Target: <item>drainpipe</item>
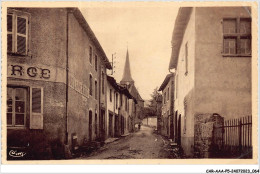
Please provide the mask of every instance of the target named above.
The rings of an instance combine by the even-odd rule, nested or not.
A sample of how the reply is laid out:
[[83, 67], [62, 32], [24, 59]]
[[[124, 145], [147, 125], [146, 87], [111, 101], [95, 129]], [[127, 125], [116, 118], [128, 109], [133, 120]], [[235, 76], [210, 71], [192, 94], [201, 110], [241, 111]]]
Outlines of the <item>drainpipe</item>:
[[68, 145], [68, 83], [69, 79], [68, 81], [69, 66], [68, 63], [69, 65], [68, 56], [68, 26], [69, 28], [68, 22], [69, 14], [69, 10], [67, 10], [66, 23], [66, 103], [65, 110], [66, 114], [65, 112], [66, 122], [66, 128], [65, 132], [66, 130], [65, 134], [66, 136], [65, 140], [65, 144]]

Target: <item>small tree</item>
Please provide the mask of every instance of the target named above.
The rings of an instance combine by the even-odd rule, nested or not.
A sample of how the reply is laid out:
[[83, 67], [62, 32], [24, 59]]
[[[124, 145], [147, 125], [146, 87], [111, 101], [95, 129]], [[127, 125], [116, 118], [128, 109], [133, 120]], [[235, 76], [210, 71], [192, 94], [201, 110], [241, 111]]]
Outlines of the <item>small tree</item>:
[[155, 116], [156, 114], [157, 108], [157, 104], [156, 100], [157, 98], [160, 94], [158, 91], [158, 87], [156, 87], [151, 95], [151, 99], [149, 101], [150, 103], [148, 107], [150, 108], [150, 114]]

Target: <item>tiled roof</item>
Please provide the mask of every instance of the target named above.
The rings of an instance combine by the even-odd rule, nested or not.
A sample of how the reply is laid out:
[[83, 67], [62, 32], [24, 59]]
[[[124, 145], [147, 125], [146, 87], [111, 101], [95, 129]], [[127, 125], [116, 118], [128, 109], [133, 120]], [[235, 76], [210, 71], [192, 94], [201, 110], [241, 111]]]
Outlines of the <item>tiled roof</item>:
[[169, 74], [165, 77], [165, 78], [163, 82], [158, 90], [159, 91], [163, 91], [164, 89], [167, 85], [170, 79], [173, 75], [173, 73]]

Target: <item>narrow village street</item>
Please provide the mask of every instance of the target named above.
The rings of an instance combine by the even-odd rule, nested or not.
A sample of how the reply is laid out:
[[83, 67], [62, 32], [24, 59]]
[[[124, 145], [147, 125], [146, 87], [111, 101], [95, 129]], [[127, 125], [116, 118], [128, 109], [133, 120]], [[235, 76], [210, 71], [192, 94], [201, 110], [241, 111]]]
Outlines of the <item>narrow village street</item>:
[[[174, 158], [173, 154], [168, 152], [172, 150], [168, 140], [160, 135], [154, 133], [154, 128], [143, 126], [142, 126], [140, 131], [131, 134], [118, 140], [111, 143], [105, 145], [98, 150], [92, 153], [86, 157], [80, 157], [80, 159], [157, 159]], [[177, 153], [175, 157], [176, 159], [177, 157]]]

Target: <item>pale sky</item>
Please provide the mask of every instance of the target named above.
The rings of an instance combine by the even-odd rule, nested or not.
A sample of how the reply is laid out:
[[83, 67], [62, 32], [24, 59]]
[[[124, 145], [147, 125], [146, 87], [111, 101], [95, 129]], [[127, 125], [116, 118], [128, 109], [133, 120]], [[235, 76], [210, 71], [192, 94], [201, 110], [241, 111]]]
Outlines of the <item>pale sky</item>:
[[115, 68], [115, 72], [113, 76], [116, 80], [119, 83], [122, 78], [124, 65], [126, 56], [127, 44], [128, 44], [130, 63], [132, 77], [135, 81], [135, 85], [139, 91], [140, 94], [144, 100], [150, 99], [150, 95], [153, 91], [155, 87], [159, 87], [168, 73], [168, 69], [171, 53], [171, 41], [174, 24], [175, 19], [178, 11], [178, 7], [158, 6], [154, 7], [145, 5], [132, 7], [122, 5], [119, 7], [110, 6], [102, 7], [80, 8], [83, 14], [100, 43], [110, 61], [112, 58], [112, 54], [116, 52]]

